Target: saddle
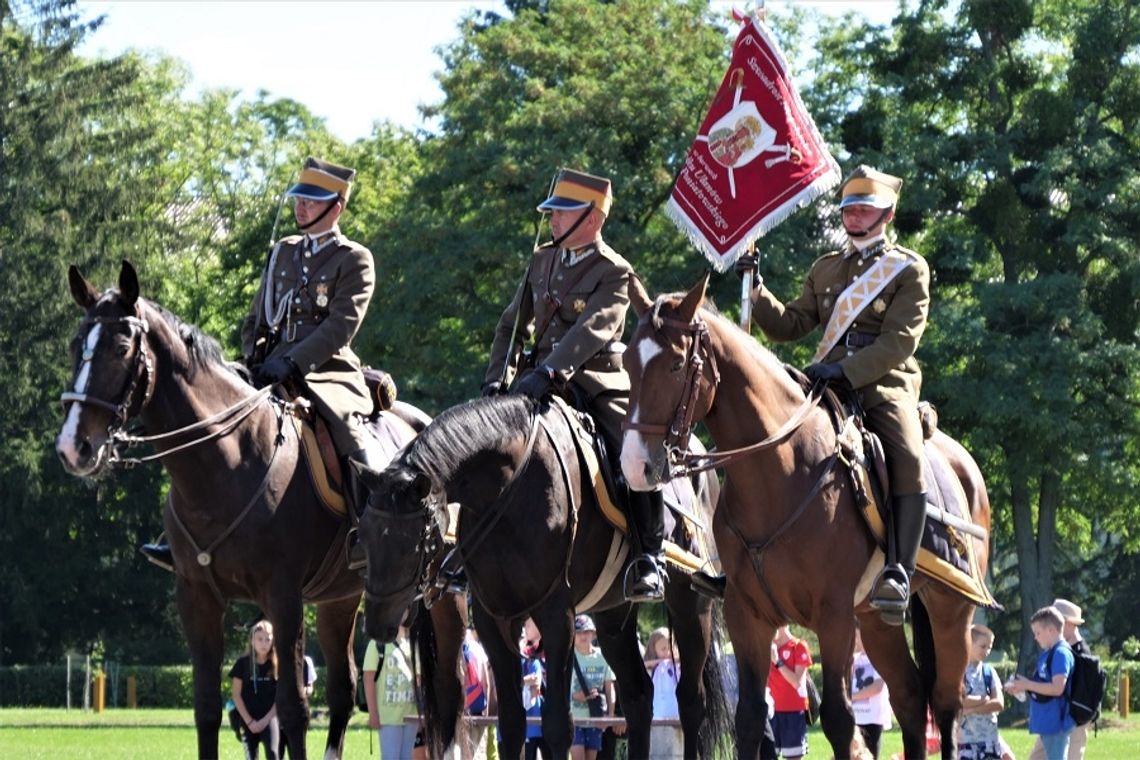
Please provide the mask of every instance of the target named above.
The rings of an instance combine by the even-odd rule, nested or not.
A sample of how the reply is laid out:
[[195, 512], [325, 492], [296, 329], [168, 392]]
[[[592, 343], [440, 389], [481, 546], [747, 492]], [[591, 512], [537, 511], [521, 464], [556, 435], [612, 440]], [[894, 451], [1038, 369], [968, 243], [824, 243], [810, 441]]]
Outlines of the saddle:
[[[576, 409], [560, 396], [553, 395], [550, 408], [559, 413], [568, 423], [584, 477], [591, 481], [600, 513], [615, 530], [604, 571], [590, 591], [575, 607], [580, 610], [590, 609], [605, 593], [621, 571], [628, 556], [630, 547], [629, 523], [625, 511], [618, 504], [628, 505], [628, 488], [618, 476], [608, 454], [604, 438], [596, 429], [592, 417], [583, 409]], [[665, 517], [665, 540], [663, 546], [666, 563], [688, 574], [707, 568], [716, 555], [712, 549], [711, 526], [706, 526], [698, 510], [699, 498], [692, 481], [684, 477], [672, 480], [664, 489]], [[691, 444], [695, 450], [704, 450], [698, 439]]]
[[[931, 440], [937, 430], [937, 412], [929, 402], [921, 402], [919, 408], [924, 437], [923, 471], [927, 485], [927, 519], [917, 559], [917, 570], [982, 606], [997, 610], [1002, 609], [986, 586], [974, 548], [973, 537], [989, 538], [983, 529], [972, 522], [967, 497], [950, 464]], [[830, 387], [826, 391], [823, 403], [833, 417], [837, 431], [840, 459], [845, 463], [859, 511], [881, 550], [886, 550], [887, 507], [890, 497], [885, 452], [878, 437], [863, 425], [862, 407], [853, 393], [841, 395]], [[811, 384], [804, 378], [799, 382]]]

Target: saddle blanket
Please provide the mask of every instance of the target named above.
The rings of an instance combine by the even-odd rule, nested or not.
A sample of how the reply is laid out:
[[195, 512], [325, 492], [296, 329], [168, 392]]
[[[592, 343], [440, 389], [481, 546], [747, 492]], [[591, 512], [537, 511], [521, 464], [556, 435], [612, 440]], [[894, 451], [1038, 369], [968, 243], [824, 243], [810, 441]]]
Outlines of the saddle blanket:
[[[948, 524], [932, 519], [928, 516], [917, 560], [917, 569], [930, 578], [944, 584], [974, 602], [991, 609], [1001, 609], [1001, 605], [995, 600], [986, 585], [978, 563], [974, 537]], [[928, 505], [967, 522], [972, 522], [966, 495], [950, 464], [934, 445], [927, 441], [924, 447], [924, 477], [927, 483]], [[886, 547], [886, 519], [884, 506], [874, 499], [867, 469], [861, 467], [856, 470], [863, 481], [863, 491], [871, 497], [863, 501], [861, 511], [874, 537], [881, 547]]]

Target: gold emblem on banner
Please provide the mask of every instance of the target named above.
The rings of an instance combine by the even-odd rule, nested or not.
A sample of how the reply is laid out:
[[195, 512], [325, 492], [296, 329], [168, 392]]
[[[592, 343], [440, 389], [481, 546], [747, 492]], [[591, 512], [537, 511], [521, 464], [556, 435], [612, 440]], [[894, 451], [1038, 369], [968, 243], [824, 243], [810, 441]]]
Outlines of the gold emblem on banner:
[[324, 308], [328, 306], [329, 300], [329, 285], [326, 283], [321, 283], [316, 286], [316, 293], [315, 302], [318, 308]]

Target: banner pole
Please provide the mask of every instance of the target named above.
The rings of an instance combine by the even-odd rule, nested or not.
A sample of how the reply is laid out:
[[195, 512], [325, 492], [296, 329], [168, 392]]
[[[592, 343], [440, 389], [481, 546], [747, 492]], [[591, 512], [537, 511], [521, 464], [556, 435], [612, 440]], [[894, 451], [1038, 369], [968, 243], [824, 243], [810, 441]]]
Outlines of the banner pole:
[[[751, 317], [752, 309], [751, 295], [754, 285], [754, 272], [749, 271], [742, 276], [741, 285], [740, 322], [741, 329], [750, 334]], [[746, 255], [757, 255], [755, 241], [749, 245]]]

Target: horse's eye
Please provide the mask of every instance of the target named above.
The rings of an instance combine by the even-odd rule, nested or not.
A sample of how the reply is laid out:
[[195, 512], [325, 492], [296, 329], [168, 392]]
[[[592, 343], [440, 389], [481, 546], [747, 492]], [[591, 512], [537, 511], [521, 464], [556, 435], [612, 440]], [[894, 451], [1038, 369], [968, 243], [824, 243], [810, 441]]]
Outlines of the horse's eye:
[[673, 361], [671, 367], [671, 371], [678, 372], [682, 370], [685, 364], [685, 360], [682, 358], [678, 358]]

